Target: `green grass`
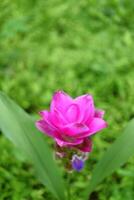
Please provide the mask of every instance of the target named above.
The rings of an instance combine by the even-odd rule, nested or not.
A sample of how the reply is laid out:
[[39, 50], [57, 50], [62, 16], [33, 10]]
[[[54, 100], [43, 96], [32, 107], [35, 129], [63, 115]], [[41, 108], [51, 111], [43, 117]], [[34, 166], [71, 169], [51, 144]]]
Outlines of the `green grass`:
[[[134, 2], [130, 0], [112, 0], [108, 1], [104, 0], [100, 1], [92, 0], [88, 1], [84, 0], [83, 1], [69, 0], [65, 1], [61, 0], [38, 0], [21, 1], [3, 0], [0, 5], [0, 88], [11, 97], [28, 112], [35, 115], [37, 111], [48, 107], [52, 94], [55, 90], [62, 89], [74, 96], [89, 92], [94, 96], [96, 106], [106, 110], [106, 119], [109, 124], [109, 128], [93, 137], [94, 145], [94, 150], [89, 159], [82, 173], [74, 173], [71, 177], [72, 186], [71, 191], [75, 199], [81, 200], [81, 191], [85, 186], [85, 180], [90, 177], [95, 164], [101, 157], [106, 149], [118, 136], [129, 120], [134, 117], [134, 97], [133, 93], [134, 81], [134, 25], [133, 21], [134, 15]], [[14, 154], [14, 150], [11, 144], [0, 134], [0, 149], [1, 153], [0, 162], [0, 200], [4, 200], [8, 199], [13, 200], [34, 200], [53, 199], [48, 190], [37, 181], [34, 175], [32, 167], [28, 164], [17, 160]], [[129, 162], [99, 185], [96, 190], [92, 195], [91, 200], [133, 200], [134, 192], [134, 186], [133, 182], [134, 178], [134, 158], [130, 158]]]

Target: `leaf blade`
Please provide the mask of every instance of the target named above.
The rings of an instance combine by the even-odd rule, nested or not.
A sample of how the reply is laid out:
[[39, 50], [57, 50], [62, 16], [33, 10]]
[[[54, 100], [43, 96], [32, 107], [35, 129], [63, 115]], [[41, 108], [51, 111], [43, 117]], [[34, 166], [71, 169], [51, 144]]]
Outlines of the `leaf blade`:
[[35, 168], [38, 172], [40, 176], [42, 183], [46, 185], [53, 193], [56, 197], [60, 200], [66, 199], [65, 194], [65, 189], [61, 175], [57, 166], [53, 159], [52, 153], [46, 142], [45, 142], [43, 134], [39, 132], [36, 128], [34, 124], [34, 120], [17, 105], [5, 95], [2, 93], [0, 93], [0, 110], [1, 108], [0, 117], [0, 128], [5, 135], [18, 147], [22, 150], [24, 151], [27, 156], [33, 163]]
[[128, 125], [122, 135], [118, 138], [117, 139], [106, 152], [100, 161], [96, 164], [91, 180], [86, 189], [84, 193], [85, 200], [86, 199], [88, 199], [91, 193], [95, 188], [105, 177], [109, 175], [115, 170], [128, 160], [129, 157], [133, 155], [134, 155], [134, 118]]

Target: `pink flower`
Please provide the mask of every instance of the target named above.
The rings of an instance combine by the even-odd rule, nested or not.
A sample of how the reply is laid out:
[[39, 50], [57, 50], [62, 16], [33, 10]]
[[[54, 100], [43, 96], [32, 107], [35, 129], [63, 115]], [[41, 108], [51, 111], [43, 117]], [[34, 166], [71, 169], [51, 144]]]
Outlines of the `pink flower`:
[[41, 115], [42, 119], [36, 122], [36, 125], [39, 130], [44, 133], [53, 138], [60, 147], [71, 147], [76, 148], [84, 152], [90, 152], [92, 148], [92, 143], [90, 137], [97, 132], [101, 131], [102, 129], [107, 127], [107, 123], [103, 119], [104, 111], [100, 110], [98, 110], [94, 107], [94, 103], [93, 98], [92, 96], [88, 94], [80, 96], [74, 99], [62, 91], [58, 91], [54, 93], [51, 103], [50, 107], [50, 111], [48, 111], [44, 110], [39, 113]]

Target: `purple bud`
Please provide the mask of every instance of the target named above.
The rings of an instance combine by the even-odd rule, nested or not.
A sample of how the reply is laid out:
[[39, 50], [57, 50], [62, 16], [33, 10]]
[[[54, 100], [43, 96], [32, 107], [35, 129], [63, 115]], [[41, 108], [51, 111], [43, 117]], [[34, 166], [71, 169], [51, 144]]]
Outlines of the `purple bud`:
[[76, 154], [72, 156], [72, 168], [76, 170], [77, 171], [81, 171], [82, 170], [84, 166], [84, 162], [82, 158], [79, 156], [77, 156]]

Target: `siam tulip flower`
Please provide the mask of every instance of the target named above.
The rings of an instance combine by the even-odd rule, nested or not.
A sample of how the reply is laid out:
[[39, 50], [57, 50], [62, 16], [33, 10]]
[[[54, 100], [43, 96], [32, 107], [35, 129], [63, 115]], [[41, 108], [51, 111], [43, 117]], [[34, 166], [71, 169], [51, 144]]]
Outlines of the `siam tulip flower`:
[[[73, 150], [76, 154], [76, 151], [83, 153], [87, 153], [91, 152], [92, 148], [92, 145], [91, 136], [98, 132], [107, 127], [107, 123], [106, 122], [103, 118], [104, 114], [104, 110], [96, 109], [94, 105], [93, 97], [89, 94], [83, 95], [78, 97], [74, 99], [69, 96], [69, 95], [62, 91], [58, 91], [54, 93], [51, 103], [50, 107], [50, 111], [44, 110], [39, 113], [41, 115], [41, 119], [36, 122], [36, 125], [39, 130], [45, 134], [53, 138], [60, 150], [60, 152], [57, 151], [57, 156], [58, 154], [61, 158], [64, 153], [65, 149], [69, 150], [73, 149]], [[72, 156], [71, 160], [73, 160], [74, 166], [75, 166], [80, 163], [80, 157], [77, 157], [72, 154]], [[82, 159], [81, 163], [81, 165], [83, 161]]]
[[81, 156], [75, 155], [75, 153], [72, 157], [72, 168], [76, 170], [77, 171], [81, 171], [83, 169], [84, 165], [84, 161]]

